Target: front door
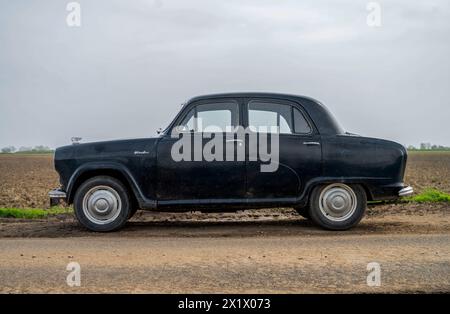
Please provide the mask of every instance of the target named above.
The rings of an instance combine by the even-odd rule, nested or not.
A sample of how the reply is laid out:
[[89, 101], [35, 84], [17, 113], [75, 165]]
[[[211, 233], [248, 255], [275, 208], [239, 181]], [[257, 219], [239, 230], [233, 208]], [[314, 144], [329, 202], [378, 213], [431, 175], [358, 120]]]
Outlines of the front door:
[[[223, 99], [215, 99], [213, 100], [205, 100], [189, 104], [180, 116], [173, 129], [160, 140], [157, 149], [157, 180], [158, 184], [157, 193], [158, 203], [162, 205], [174, 203], [197, 204], [231, 203], [241, 201], [245, 198], [245, 160], [227, 160], [226, 154], [232, 150], [237, 151], [244, 144], [234, 139], [231, 131], [240, 124], [240, 106], [237, 100]], [[180, 141], [184, 136], [184, 142]]]
[[[314, 178], [320, 176], [321, 170], [321, 140], [311, 121], [300, 104], [283, 100], [271, 99], [259, 99], [255, 98], [248, 101], [245, 109], [247, 124], [252, 132], [257, 133], [261, 141], [261, 135], [265, 135], [268, 148], [261, 151], [263, 143], [259, 142], [258, 147], [258, 152], [249, 151], [249, 160], [247, 164], [247, 198], [256, 202], [260, 201], [264, 202], [291, 201], [300, 196], [305, 187], [305, 183]], [[263, 171], [261, 165], [269, 163], [268, 158], [264, 161], [257, 157], [264, 155], [265, 151], [270, 152], [271, 163], [278, 162], [278, 166], [275, 171]], [[272, 146], [276, 141], [269, 140], [271, 136], [278, 136], [278, 148]], [[276, 133], [271, 131], [271, 127], [280, 130]], [[272, 160], [278, 157], [278, 161]], [[273, 166], [268, 169], [274, 170]], [[262, 134], [266, 132], [270, 134]]]

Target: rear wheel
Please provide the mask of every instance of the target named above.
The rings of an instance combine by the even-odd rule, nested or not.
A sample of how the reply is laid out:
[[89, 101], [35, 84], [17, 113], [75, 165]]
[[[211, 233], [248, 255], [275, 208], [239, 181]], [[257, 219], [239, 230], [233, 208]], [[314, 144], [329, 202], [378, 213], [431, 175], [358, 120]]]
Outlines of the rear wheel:
[[118, 180], [114, 178], [106, 176], [99, 176], [89, 179], [80, 185], [76, 193], [74, 199], [74, 208], [75, 214], [80, 224], [90, 230], [95, 231], [103, 232], [116, 230], [120, 228], [125, 224], [131, 213], [131, 204], [129, 195], [125, 186]]
[[345, 230], [350, 228], [359, 223], [363, 216], [366, 208], [367, 200], [366, 194], [363, 188], [359, 185], [349, 185], [341, 183], [335, 183], [316, 187], [311, 194], [310, 203], [310, 215], [313, 222], [325, 229], [334, 230]]

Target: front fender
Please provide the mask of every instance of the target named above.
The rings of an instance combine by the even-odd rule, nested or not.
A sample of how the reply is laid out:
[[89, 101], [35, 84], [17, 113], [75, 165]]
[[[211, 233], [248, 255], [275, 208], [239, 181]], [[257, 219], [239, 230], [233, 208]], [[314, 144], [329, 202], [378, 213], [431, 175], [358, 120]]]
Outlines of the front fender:
[[156, 206], [156, 202], [151, 200], [146, 199], [131, 172], [127, 167], [122, 164], [114, 162], [89, 162], [81, 165], [74, 171], [69, 180], [66, 189], [68, 204], [72, 203], [78, 186], [86, 179], [93, 176], [111, 173], [117, 173], [126, 180], [125, 184], [130, 188], [141, 208], [148, 207], [152, 207]]

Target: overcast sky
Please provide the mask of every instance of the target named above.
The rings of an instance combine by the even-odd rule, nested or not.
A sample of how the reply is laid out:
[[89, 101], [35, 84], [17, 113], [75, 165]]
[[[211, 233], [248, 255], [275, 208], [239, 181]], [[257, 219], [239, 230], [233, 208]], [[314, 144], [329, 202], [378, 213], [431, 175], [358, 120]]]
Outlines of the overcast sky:
[[427, 142], [450, 146], [450, 0], [412, 1], [377, 1], [381, 6], [381, 27], [367, 26], [367, 1], [279, 1], [206, 0], [202, 1], [141, 0], [135, 1], [81, 0], [81, 27], [69, 27], [66, 22], [68, 1], [18, 1], [0, 0], [0, 148], [7, 145], [22, 146], [47, 145], [53, 147], [69, 144], [72, 136], [82, 136], [83, 142], [107, 139], [154, 136], [157, 128], [166, 126], [179, 110], [182, 102], [195, 95], [231, 91], [267, 91], [306, 95], [322, 101], [335, 115], [345, 130], [363, 135], [392, 139], [406, 145]]

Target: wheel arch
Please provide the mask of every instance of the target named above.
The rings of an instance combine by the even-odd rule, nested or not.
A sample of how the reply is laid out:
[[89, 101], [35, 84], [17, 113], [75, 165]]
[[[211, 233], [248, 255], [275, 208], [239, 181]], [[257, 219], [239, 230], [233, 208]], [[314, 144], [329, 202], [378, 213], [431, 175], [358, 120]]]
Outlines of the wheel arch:
[[363, 180], [356, 178], [322, 178], [317, 180], [311, 181], [307, 186], [302, 196], [300, 197], [301, 203], [308, 204], [310, 198], [313, 191], [315, 187], [322, 185], [336, 183], [352, 184], [356, 184], [361, 186], [365, 192], [368, 201], [373, 201], [373, 196], [369, 184]]
[[140, 191], [136, 183], [133, 179], [132, 176], [126, 168], [120, 165], [112, 164], [99, 164], [93, 163], [91, 164], [87, 164], [77, 169], [70, 179], [67, 188], [67, 198], [68, 204], [72, 204], [77, 190], [84, 181], [97, 176], [108, 176], [117, 179], [124, 185], [128, 192], [133, 206], [140, 206]]

